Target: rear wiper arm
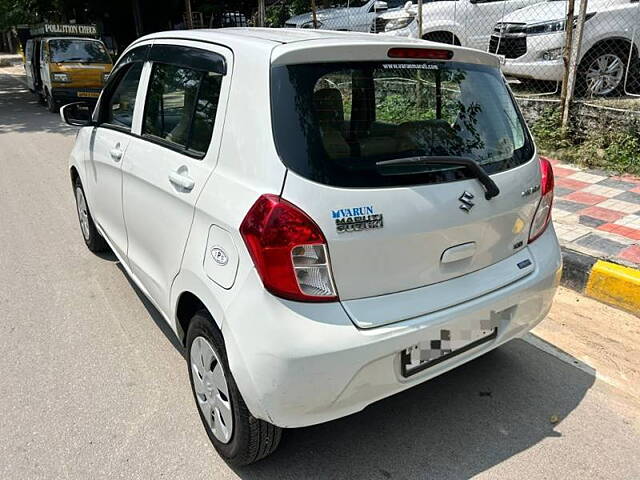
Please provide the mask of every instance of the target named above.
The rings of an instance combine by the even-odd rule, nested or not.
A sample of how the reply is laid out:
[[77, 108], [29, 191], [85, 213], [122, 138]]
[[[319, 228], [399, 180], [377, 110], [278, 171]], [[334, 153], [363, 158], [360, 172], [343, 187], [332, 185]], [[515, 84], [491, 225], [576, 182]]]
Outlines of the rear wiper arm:
[[[498, 195], [500, 191], [496, 184], [484, 170], [476, 161], [469, 157], [451, 156], [416, 156], [376, 162], [376, 167], [380, 168], [389, 167], [405, 167], [436, 164], [463, 166], [473, 173], [485, 189], [485, 198], [488, 200]], [[407, 173], [405, 172], [399, 172], [390, 174], [394, 175], [399, 175]]]

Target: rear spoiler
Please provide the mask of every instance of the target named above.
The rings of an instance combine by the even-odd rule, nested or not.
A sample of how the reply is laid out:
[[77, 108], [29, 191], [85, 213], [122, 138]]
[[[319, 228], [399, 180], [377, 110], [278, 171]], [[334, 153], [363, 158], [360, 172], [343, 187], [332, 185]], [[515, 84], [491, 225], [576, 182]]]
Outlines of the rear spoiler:
[[499, 57], [490, 53], [464, 47], [421, 40], [386, 38], [381, 35], [363, 34], [359, 36], [350, 36], [332, 37], [287, 43], [276, 46], [272, 52], [271, 64], [275, 66], [279, 65], [327, 62], [358, 61], [400, 61], [409, 60], [413, 58], [400, 58], [393, 52], [403, 50], [418, 51], [422, 49], [433, 52], [439, 51], [448, 53], [446, 58], [431, 57], [432, 60], [449, 60], [457, 62], [485, 65], [496, 68], [500, 67]]

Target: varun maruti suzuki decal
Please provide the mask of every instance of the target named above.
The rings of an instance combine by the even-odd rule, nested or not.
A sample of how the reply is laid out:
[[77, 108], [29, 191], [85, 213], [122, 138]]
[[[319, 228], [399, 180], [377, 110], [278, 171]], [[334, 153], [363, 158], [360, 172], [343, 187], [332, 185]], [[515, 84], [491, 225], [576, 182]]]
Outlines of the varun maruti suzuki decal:
[[363, 206], [361, 207], [356, 207], [331, 210], [332, 218], [335, 220], [337, 232], [340, 233], [353, 232], [371, 229], [383, 228], [383, 215], [380, 213], [376, 213], [373, 206]]

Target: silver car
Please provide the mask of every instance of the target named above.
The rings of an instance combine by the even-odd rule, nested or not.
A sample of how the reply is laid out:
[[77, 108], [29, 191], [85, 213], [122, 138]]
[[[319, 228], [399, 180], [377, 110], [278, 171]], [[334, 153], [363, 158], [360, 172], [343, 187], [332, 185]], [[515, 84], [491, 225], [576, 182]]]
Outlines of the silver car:
[[313, 28], [329, 30], [339, 30], [369, 32], [376, 17], [381, 13], [402, 7], [407, 0], [333, 0], [331, 3], [331, 8], [317, 10], [316, 15], [316, 24], [314, 25], [313, 14], [310, 12], [292, 17], [285, 23], [285, 27], [290, 28]]

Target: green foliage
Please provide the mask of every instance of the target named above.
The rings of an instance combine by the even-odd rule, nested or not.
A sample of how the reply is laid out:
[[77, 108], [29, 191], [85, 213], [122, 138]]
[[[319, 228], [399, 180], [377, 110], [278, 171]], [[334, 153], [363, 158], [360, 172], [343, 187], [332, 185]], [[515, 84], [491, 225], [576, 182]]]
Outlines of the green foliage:
[[561, 110], [554, 108], [547, 108], [531, 127], [532, 132], [536, 140], [538, 148], [547, 151], [557, 150], [557, 149], [570, 146], [567, 133], [561, 127]]
[[266, 10], [266, 27], [279, 28], [283, 27], [287, 19], [291, 17], [291, 12], [289, 7], [283, 3], [280, 3], [269, 6]]
[[[300, 15], [298, 14], [306, 13], [311, 11], [311, 0], [290, 0], [285, 2], [290, 5], [290, 10], [292, 15]], [[316, 6], [318, 9], [322, 7], [323, 1], [316, 1]]]
[[37, 23], [45, 21], [65, 21], [64, 16], [65, 12], [70, 12], [74, 9], [79, 10], [83, 8], [89, 3], [99, 3], [98, 0], [91, 2], [84, 2], [80, 0], [0, 0], [0, 31], [2, 31], [20, 24], [28, 24]]
[[376, 109], [377, 120], [383, 122], [397, 124], [403, 123], [409, 121], [423, 121], [435, 118], [435, 110], [423, 108], [417, 106], [415, 99], [411, 98], [406, 95], [400, 94], [390, 94], [385, 96], [383, 100], [378, 102]]
[[[266, 26], [277, 28], [283, 27], [286, 21], [293, 16], [312, 11], [311, 10], [311, 0], [282, 0], [273, 4], [266, 9]], [[318, 1], [316, 6], [320, 8]]]
[[546, 110], [537, 121], [533, 124], [532, 129], [538, 147], [541, 152], [561, 160], [593, 168], [600, 168], [625, 173], [640, 174], [640, 125], [632, 126], [626, 130], [616, 130], [612, 128], [592, 129], [584, 132], [572, 131], [563, 131], [561, 127], [561, 115], [558, 109], [552, 108]]

